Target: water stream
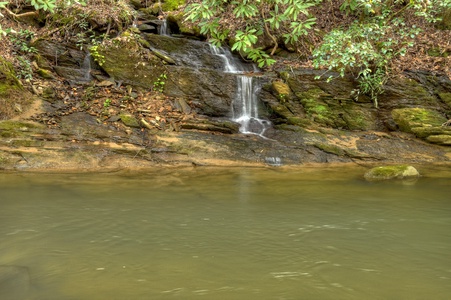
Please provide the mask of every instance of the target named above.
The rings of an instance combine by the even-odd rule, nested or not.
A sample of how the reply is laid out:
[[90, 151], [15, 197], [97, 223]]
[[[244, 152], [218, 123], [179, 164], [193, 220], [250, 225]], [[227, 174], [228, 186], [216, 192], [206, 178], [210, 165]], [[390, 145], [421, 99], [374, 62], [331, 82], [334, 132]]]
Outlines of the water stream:
[[159, 29], [159, 34], [162, 35], [167, 36], [171, 36], [171, 33], [169, 29], [168, 23], [166, 18], [164, 19], [163, 19], [162, 23], [159, 28], [158, 31]]
[[221, 58], [224, 66], [223, 68], [224, 72], [229, 73], [237, 74], [237, 93], [235, 100], [232, 104], [232, 120], [240, 124], [240, 132], [246, 134], [255, 134], [264, 137], [264, 132], [272, 125], [268, 120], [260, 119], [258, 111], [258, 100], [257, 93], [259, 88], [258, 83], [258, 77], [249, 73], [252, 72], [256, 72], [254, 64], [246, 65], [232, 55], [232, 53], [226, 48], [210, 45], [210, 48], [213, 54]]
[[415, 182], [398, 181], [369, 183], [362, 179], [362, 169], [285, 170], [280, 168], [260, 169], [219, 169], [197, 168], [188, 170], [158, 170], [139, 173], [97, 174], [0, 174], [0, 295], [6, 300], [40, 300], [207, 299], [259, 300], [264, 299], [318, 300], [451, 299], [451, 170], [443, 177], [424, 177]]
[[81, 69], [84, 74], [83, 81], [89, 82], [92, 79], [91, 74], [91, 56], [90, 52], [88, 52], [85, 57], [83, 63], [81, 67]]

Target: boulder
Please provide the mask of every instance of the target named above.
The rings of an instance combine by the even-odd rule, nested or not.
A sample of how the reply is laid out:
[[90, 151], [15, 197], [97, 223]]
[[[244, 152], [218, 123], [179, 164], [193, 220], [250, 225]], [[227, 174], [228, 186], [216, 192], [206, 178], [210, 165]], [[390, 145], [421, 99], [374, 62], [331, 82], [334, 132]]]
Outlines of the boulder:
[[364, 174], [364, 178], [369, 181], [376, 180], [400, 179], [407, 178], [418, 177], [419, 173], [413, 166], [405, 165], [396, 165], [392, 166], [381, 166], [373, 168], [368, 171]]

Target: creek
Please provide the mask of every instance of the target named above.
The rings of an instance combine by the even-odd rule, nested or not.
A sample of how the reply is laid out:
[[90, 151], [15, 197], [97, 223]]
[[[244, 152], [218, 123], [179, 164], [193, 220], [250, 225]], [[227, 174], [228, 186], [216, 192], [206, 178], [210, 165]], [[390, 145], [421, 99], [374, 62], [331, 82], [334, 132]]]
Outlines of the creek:
[[307, 299], [311, 300], [344, 299], [451, 299], [451, 197], [451, 169], [434, 170], [435, 177], [423, 177], [413, 181], [366, 182], [362, 179], [363, 169], [291, 169], [279, 168], [257, 169], [221, 169], [195, 168], [191, 169], [163, 169], [152, 171], [93, 174], [62, 174], [0, 173], [0, 272], [6, 270], [15, 277], [26, 267], [29, 274], [15, 284], [0, 285], [0, 295], [8, 295], [8, 300], [139, 299]]

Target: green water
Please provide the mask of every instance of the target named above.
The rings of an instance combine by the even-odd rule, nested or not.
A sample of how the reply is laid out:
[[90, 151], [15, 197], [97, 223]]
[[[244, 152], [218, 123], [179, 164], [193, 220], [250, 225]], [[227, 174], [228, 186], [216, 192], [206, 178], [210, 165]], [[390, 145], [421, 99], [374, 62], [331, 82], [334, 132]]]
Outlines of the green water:
[[0, 266], [19, 266], [27, 268], [29, 274], [12, 284], [3, 284], [0, 273], [0, 294], [13, 300], [194, 299], [320, 299], [451, 299], [451, 170], [445, 168], [434, 172], [435, 176], [420, 178], [416, 181], [399, 181], [368, 183], [362, 179], [363, 169], [335, 170], [233, 169], [221, 170], [197, 168], [192, 170], [172, 170], [131, 173], [82, 175], [0, 173]]

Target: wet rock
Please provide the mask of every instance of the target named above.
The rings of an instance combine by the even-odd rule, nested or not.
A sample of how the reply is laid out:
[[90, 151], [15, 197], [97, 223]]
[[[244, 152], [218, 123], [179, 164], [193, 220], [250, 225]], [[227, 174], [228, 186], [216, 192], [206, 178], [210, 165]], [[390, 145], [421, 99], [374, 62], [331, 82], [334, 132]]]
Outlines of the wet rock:
[[142, 32], [154, 32], [158, 29], [156, 27], [149, 24], [147, 24], [143, 23], [145, 24], [140, 24], [138, 27], [138, 29]]
[[406, 165], [395, 165], [393, 166], [382, 166], [373, 168], [366, 172], [364, 176], [365, 179], [370, 181], [373, 180], [378, 180], [399, 179], [417, 177], [421, 174], [412, 166]]
[[41, 69], [39, 69], [35, 72], [40, 76], [45, 79], [55, 79], [55, 76], [49, 71], [45, 69], [39, 68]]
[[272, 87], [274, 90], [278, 99], [283, 102], [288, 100], [288, 98], [292, 98], [293, 95], [292, 94], [290, 87], [286, 84], [280, 81], [273, 81], [272, 86]]
[[206, 131], [211, 131], [223, 133], [228, 134], [238, 133], [240, 125], [237, 123], [228, 120], [200, 119], [194, 119], [183, 123], [179, 126], [183, 129], [197, 130]]
[[442, 126], [447, 120], [442, 114], [434, 110], [422, 108], [404, 108], [402, 109], [393, 109], [392, 114], [393, 118], [401, 131], [413, 133], [418, 137], [433, 143], [444, 145], [450, 145], [449, 141], [451, 136], [451, 128], [446, 126]]
[[443, 145], [451, 146], [451, 131], [450, 129], [450, 134], [444, 135], [445, 134], [439, 135], [432, 135], [428, 136], [426, 140], [429, 142], [436, 144]]
[[160, 75], [165, 73], [166, 71], [162, 60], [154, 55], [149, 51], [146, 60], [138, 53], [142, 53], [143, 49], [141, 45], [131, 32], [124, 32], [122, 35], [112, 40], [110, 45], [99, 46], [96, 53], [91, 53], [93, 57], [99, 56], [103, 57], [102, 68], [110, 77], [122, 82], [136, 86], [146, 88], [151, 88], [157, 80]]
[[434, 126], [438, 127], [442, 125], [447, 119], [443, 115], [436, 111], [430, 109], [420, 108], [403, 108], [399, 109], [393, 109], [392, 114], [393, 118], [398, 126], [402, 131], [412, 133], [414, 128], [419, 127], [429, 127]]
[[121, 120], [126, 126], [131, 127], [139, 128], [141, 127], [138, 120], [132, 115], [130, 114], [121, 114], [120, 117]]

